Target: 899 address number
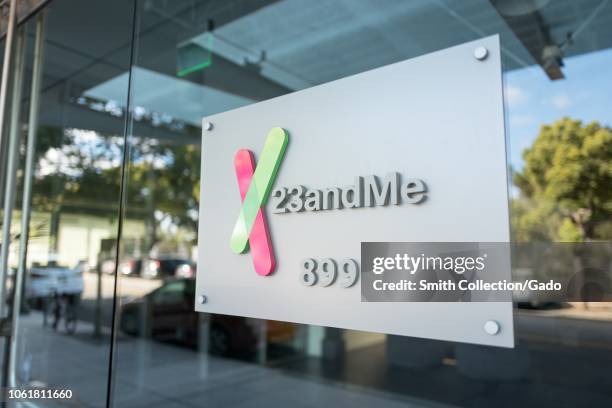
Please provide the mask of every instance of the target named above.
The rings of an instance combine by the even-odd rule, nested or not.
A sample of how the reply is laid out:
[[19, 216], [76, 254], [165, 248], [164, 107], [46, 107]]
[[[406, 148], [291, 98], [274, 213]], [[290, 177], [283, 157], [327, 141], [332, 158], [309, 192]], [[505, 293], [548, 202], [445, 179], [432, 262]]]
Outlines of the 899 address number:
[[306, 258], [301, 265], [302, 269], [299, 277], [302, 284], [306, 286], [312, 286], [316, 284], [324, 287], [328, 287], [337, 281], [342, 287], [347, 288], [353, 286], [358, 279], [359, 275], [359, 265], [354, 259], [345, 259], [340, 262], [338, 267], [336, 261], [330, 258], [324, 258], [319, 262], [312, 258]]

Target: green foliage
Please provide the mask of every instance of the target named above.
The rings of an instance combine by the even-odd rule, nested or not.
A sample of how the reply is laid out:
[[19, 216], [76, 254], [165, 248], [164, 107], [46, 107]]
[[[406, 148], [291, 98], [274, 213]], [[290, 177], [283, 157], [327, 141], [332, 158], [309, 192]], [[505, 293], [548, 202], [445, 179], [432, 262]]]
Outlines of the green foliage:
[[513, 240], [519, 242], [544, 241], [548, 241], [554, 236], [558, 229], [559, 217], [553, 210], [549, 202], [538, 202], [522, 198], [512, 200], [511, 207], [511, 218], [512, 224]]
[[520, 241], [538, 239], [570, 241], [578, 241], [594, 239], [610, 239], [609, 226], [612, 209], [612, 139], [612, 130], [595, 122], [583, 126], [581, 121], [564, 118], [552, 124], [543, 126], [532, 146], [524, 151], [523, 156], [525, 162], [523, 171], [514, 175], [514, 182], [521, 192], [521, 197], [513, 203], [513, 222], [515, 238]]
[[561, 242], [581, 242], [584, 240], [583, 231], [569, 218], [564, 218], [559, 228], [558, 233], [558, 237]]
[[166, 145], [158, 146], [147, 154], [148, 160], [142, 160], [136, 156], [132, 158], [127, 177], [128, 189], [128, 210], [142, 208], [146, 212], [153, 205], [155, 210], [160, 211], [164, 216], [169, 217], [174, 224], [185, 227], [195, 232], [197, 228], [197, 221], [194, 215], [198, 208], [199, 194], [200, 162], [200, 150], [199, 145]]

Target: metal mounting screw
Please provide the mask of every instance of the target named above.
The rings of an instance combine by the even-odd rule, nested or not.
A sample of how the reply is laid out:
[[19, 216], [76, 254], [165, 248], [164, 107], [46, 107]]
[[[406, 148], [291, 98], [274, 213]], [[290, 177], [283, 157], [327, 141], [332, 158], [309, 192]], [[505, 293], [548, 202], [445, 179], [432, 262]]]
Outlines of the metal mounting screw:
[[201, 304], [205, 304], [207, 301], [207, 297], [205, 295], [202, 295], [198, 296], [198, 302]]
[[498, 322], [491, 320], [489, 320], [485, 322], [484, 326], [484, 330], [487, 334], [492, 335], [496, 335], [498, 334], [500, 330], [500, 326]]
[[474, 51], [474, 56], [476, 59], [481, 61], [487, 58], [488, 54], [488, 49], [482, 46], [478, 46]]
[[213, 124], [210, 122], [204, 122], [203, 125], [204, 130], [209, 131], [213, 129]]

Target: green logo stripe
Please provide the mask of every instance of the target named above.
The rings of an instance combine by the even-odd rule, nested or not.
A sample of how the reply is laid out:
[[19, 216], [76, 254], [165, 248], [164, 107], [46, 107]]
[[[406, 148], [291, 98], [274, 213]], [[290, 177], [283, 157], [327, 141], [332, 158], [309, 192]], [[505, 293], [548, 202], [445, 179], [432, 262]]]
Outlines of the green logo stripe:
[[288, 134], [284, 129], [277, 127], [271, 130], [268, 134], [250, 185], [242, 205], [241, 211], [233, 231], [230, 242], [231, 249], [237, 254], [245, 252], [248, 248], [248, 241], [255, 219], [260, 208], [266, 204], [269, 195], [288, 141]]

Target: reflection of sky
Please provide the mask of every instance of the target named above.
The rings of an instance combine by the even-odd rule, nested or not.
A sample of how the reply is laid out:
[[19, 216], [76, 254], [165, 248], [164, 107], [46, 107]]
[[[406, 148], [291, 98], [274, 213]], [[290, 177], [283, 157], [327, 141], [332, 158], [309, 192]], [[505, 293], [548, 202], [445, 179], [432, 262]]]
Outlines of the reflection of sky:
[[597, 121], [606, 126], [612, 126], [612, 49], [566, 59], [563, 70], [567, 79], [550, 82], [539, 65], [512, 71], [505, 74], [505, 96], [507, 104], [508, 123], [507, 127], [510, 139], [510, 162], [515, 169], [522, 167], [522, 151], [531, 145], [538, 133], [541, 125], [551, 123], [565, 116], [585, 122]]
[[[515, 169], [522, 168], [522, 151], [531, 145], [538, 133], [541, 125], [551, 123], [565, 116], [588, 122], [596, 120], [605, 125], [612, 127], [612, 49], [566, 58], [564, 70], [567, 79], [550, 81], [539, 66], [535, 66], [505, 72], [505, 93], [510, 143], [510, 162]], [[231, 109], [251, 103], [253, 101], [232, 94], [144, 69], [139, 67], [134, 67], [134, 105], [143, 106], [152, 111], [162, 112], [197, 126], [203, 116]], [[87, 91], [86, 95], [105, 100], [121, 100], [124, 96], [127, 83], [127, 72]]]
[[[185, 121], [195, 126], [199, 126], [203, 117], [253, 103], [250, 99], [189, 81], [135, 66], [132, 72], [133, 83], [132, 87], [133, 103], [135, 107], [143, 107], [148, 111], [168, 115], [172, 118]], [[84, 95], [107, 101], [119, 101], [124, 100], [128, 82], [128, 73], [126, 72], [86, 91]]]

